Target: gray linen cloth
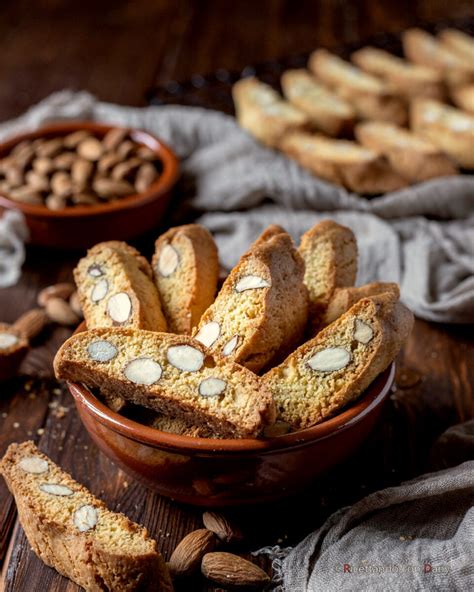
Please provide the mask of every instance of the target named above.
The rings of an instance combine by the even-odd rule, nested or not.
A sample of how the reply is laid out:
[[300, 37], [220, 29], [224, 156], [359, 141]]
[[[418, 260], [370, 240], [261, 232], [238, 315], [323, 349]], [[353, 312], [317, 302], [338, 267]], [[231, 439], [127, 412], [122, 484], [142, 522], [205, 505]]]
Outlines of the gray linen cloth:
[[[426, 474], [397, 486], [373, 493], [350, 507], [343, 508], [329, 517], [325, 523], [293, 549], [266, 548], [254, 553], [269, 555], [273, 560], [276, 582], [275, 592], [339, 592], [343, 591], [376, 592], [398, 591], [465, 592], [474, 588], [474, 461], [469, 460], [452, 468]], [[446, 460], [454, 456], [470, 459], [474, 458], [474, 420], [448, 429], [440, 438], [432, 451], [437, 466], [446, 464]]]
[[47, 122], [71, 119], [89, 119], [146, 129], [169, 143], [183, 160], [183, 179], [189, 182], [189, 205], [204, 213], [200, 221], [215, 233], [223, 264], [229, 268], [268, 223], [281, 223], [296, 239], [319, 219], [330, 217], [351, 227], [357, 236], [361, 259], [358, 284], [374, 280], [398, 281], [401, 285], [402, 299], [419, 317], [439, 322], [474, 322], [474, 176], [458, 176], [430, 181], [371, 200], [365, 199], [316, 178], [282, 155], [261, 146], [237, 126], [232, 117], [210, 110], [175, 106], [134, 108], [100, 102], [88, 93], [63, 91], [50, 96], [18, 118], [0, 125], [0, 139], [23, 130], [37, 127]]

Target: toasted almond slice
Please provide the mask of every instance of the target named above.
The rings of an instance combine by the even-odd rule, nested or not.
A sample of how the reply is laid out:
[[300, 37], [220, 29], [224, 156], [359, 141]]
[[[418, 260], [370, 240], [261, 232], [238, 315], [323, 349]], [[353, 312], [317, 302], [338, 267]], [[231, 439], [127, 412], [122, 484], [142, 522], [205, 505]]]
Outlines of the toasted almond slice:
[[91, 300], [96, 303], [102, 300], [107, 295], [109, 287], [108, 282], [105, 278], [98, 281], [94, 286], [91, 292]]
[[49, 466], [47, 461], [37, 456], [29, 456], [21, 459], [19, 463], [20, 468], [24, 471], [28, 473], [35, 474], [41, 474], [45, 473], [49, 470]]
[[90, 344], [87, 349], [89, 355], [92, 360], [99, 362], [108, 362], [113, 359], [117, 355], [118, 351], [115, 345], [107, 341], [103, 340], [98, 340], [91, 343]]
[[39, 486], [40, 490], [44, 492], [52, 495], [61, 496], [69, 496], [74, 494], [73, 490], [66, 486], [61, 484], [51, 483], [41, 483]]
[[83, 505], [75, 511], [73, 518], [73, 522], [77, 529], [81, 532], [86, 532], [92, 529], [97, 525], [98, 521], [98, 512], [96, 508], [90, 505]]
[[225, 391], [227, 384], [224, 380], [214, 377], [210, 377], [203, 380], [199, 385], [199, 392], [201, 396], [207, 397], [211, 397], [221, 395]]
[[137, 383], [135, 384], [149, 385], [156, 383], [161, 377], [162, 373], [162, 369], [159, 363], [152, 359], [147, 357], [142, 357], [133, 360], [126, 365], [123, 372], [126, 378], [132, 382]]
[[374, 335], [373, 329], [366, 323], [356, 318], [355, 321], [354, 334], [354, 338], [362, 344], [366, 344], [370, 342]]
[[206, 347], [211, 347], [219, 337], [221, 330], [219, 323], [212, 321], [202, 326], [199, 330], [194, 337], [198, 341]]
[[110, 297], [107, 304], [107, 311], [112, 320], [119, 324], [123, 324], [130, 318], [132, 311], [132, 303], [130, 297], [126, 292], [120, 292]]
[[179, 255], [176, 249], [168, 244], [162, 248], [158, 261], [158, 271], [160, 275], [164, 277], [168, 277], [174, 273], [177, 268], [179, 264]]
[[323, 372], [330, 372], [340, 370], [347, 366], [351, 359], [351, 353], [344, 348], [340, 347], [329, 347], [318, 352], [307, 361], [307, 365], [313, 370]]
[[268, 281], [258, 276], [252, 275], [242, 276], [238, 281], [235, 286], [235, 291], [239, 293], [247, 290], [254, 289], [258, 289], [270, 287], [271, 285]]
[[167, 356], [168, 362], [173, 366], [182, 371], [194, 372], [200, 370], [204, 363], [204, 354], [194, 347], [187, 345], [179, 345], [177, 346], [173, 346], [168, 349]]

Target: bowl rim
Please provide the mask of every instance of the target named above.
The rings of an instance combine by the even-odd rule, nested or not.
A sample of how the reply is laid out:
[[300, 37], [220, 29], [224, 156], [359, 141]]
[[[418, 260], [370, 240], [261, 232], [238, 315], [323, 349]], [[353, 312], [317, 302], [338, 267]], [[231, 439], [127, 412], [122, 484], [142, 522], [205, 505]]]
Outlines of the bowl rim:
[[116, 211], [136, 208], [156, 199], [170, 191], [177, 181], [179, 174], [179, 161], [173, 150], [164, 142], [146, 130], [117, 125], [112, 125], [96, 121], [71, 120], [58, 123], [47, 124], [36, 129], [12, 136], [0, 144], [0, 159], [16, 145], [25, 140], [33, 140], [46, 136], [63, 135], [84, 129], [93, 133], [104, 134], [108, 131], [115, 128], [128, 129], [131, 138], [138, 143], [146, 146], [156, 153], [163, 166], [163, 170], [158, 178], [146, 191], [121, 198], [117, 200], [94, 206], [81, 206], [67, 207], [62, 210], [50, 210], [44, 205], [33, 205], [15, 201], [0, 193], [0, 207], [19, 210], [30, 216], [61, 219], [68, 218], [86, 218], [106, 215]]
[[290, 450], [327, 438], [358, 423], [384, 402], [391, 390], [395, 374], [395, 362], [392, 362], [371, 384], [360, 398], [349, 407], [337, 415], [312, 427], [273, 438], [261, 439], [209, 439], [169, 433], [139, 423], [113, 411], [98, 399], [85, 385], [71, 382], [66, 383], [77, 405], [81, 407], [98, 422], [115, 432], [131, 440], [157, 448], [179, 453], [192, 453], [251, 454]]

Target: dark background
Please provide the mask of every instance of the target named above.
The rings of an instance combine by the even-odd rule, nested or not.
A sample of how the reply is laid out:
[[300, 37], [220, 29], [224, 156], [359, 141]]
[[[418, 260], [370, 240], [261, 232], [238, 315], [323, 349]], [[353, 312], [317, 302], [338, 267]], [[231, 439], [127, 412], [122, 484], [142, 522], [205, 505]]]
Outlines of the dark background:
[[[0, 121], [15, 116], [54, 91], [66, 88], [88, 90], [104, 100], [133, 105], [145, 105], [150, 88], [190, 78], [195, 73], [211, 73], [221, 68], [238, 72], [250, 64], [309, 52], [318, 46], [334, 47], [357, 42], [381, 33], [401, 31], [411, 25], [473, 15], [472, 0], [318, 1], [250, 0], [162, 1], [0, 0]], [[398, 361], [397, 386], [374, 433], [354, 457], [317, 482], [313, 489], [287, 502], [231, 512], [247, 534], [242, 553], [265, 545], [297, 543], [336, 509], [356, 501], [370, 492], [418, 475], [430, 467], [430, 448], [444, 429], [473, 416], [474, 352], [470, 327], [434, 325], [417, 319], [412, 335]], [[49, 331], [43, 346], [35, 348], [27, 358], [24, 371], [43, 378], [30, 380], [26, 377], [0, 388], [0, 456], [11, 442], [34, 438], [42, 449], [113, 508], [146, 525], [168, 559], [177, 542], [189, 531], [202, 526], [200, 510], [174, 503], [148, 492], [113, 466], [92, 444], [78, 420], [68, 393], [54, 394], [51, 364], [56, 349], [70, 333], [69, 329], [57, 327]], [[17, 522], [14, 502], [0, 479], [0, 590], [11, 592], [77, 592], [78, 588], [45, 566], [34, 556]], [[11, 322], [35, 304], [37, 290], [52, 283], [69, 280], [78, 256], [30, 249], [19, 284], [0, 291], [0, 321]], [[215, 591], [199, 579], [178, 586], [178, 592]], [[62, 404], [69, 410], [60, 418], [49, 403]]]

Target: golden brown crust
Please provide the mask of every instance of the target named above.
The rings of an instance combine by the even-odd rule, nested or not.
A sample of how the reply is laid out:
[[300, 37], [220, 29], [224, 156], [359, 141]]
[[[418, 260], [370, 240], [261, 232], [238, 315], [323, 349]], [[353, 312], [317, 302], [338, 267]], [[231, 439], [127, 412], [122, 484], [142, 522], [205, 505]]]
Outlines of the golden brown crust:
[[447, 94], [442, 75], [438, 70], [410, 63], [383, 50], [372, 47], [365, 47], [352, 54], [351, 59], [358, 67], [370, 74], [381, 77], [384, 81], [390, 84], [394, 92], [398, 93], [407, 99], [418, 96], [443, 100]]
[[[371, 383], [393, 360], [408, 337], [413, 323], [413, 315], [391, 294], [385, 294], [362, 299], [345, 314], [292, 354], [279, 366], [269, 371], [263, 378], [275, 399], [279, 420], [288, 422], [295, 430], [309, 427], [333, 415], [360, 395]], [[323, 366], [316, 355], [331, 354], [330, 365], [326, 356]], [[357, 332], [360, 325], [366, 330], [360, 338]]]
[[284, 100], [270, 87], [254, 78], [246, 78], [237, 82], [232, 89], [237, 121], [241, 127], [247, 131], [260, 141], [271, 147], [277, 147], [281, 139], [288, 131], [296, 129], [305, 129], [309, 123], [308, 117], [303, 112]]
[[417, 99], [412, 102], [411, 109], [411, 126], [414, 132], [420, 135], [428, 140], [455, 160], [462, 168], [474, 168], [474, 152], [473, 148], [474, 128], [474, 116], [458, 109], [435, 101], [424, 99]]
[[355, 136], [360, 143], [370, 149], [386, 157], [394, 170], [411, 182], [418, 182], [437, 177], [457, 174], [458, 170], [449, 157], [431, 143], [402, 128], [387, 123], [377, 122], [363, 122], [355, 127]]
[[351, 105], [319, 83], [306, 68], [285, 71], [281, 78], [281, 84], [285, 97], [296, 107], [306, 113], [313, 127], [331, 136], [337, 136], [346, 134], [352, 130], [355, 118], [355, 112]]
[[450, 86], [456, 86], [469, 83], [474, 81], [474, 68], [472, 63], [458, 54], [441, 42], [427, 32], [416, 28], [405, 31], [402, 35], [403, 48], [406, 56], [415, 63], [436, 69], [442, 73], [446, 82]]
[[305, 263], [305, 283], [308, 289], [310, 304], [310, 310], [309, 314], [310, 322], [313, 326], [319, 322], [335, 290], [339, 287], [351, 286], [355, 283], [357, 272], [357, 260], [358, 254], [356, 238], [350, 229], [331, 220], [324, 220], [314, 226], [302, 235], [300, 245], [298, 249]]
[[[149, 538], [146, 529], [128, 520], [124, 515], [110, 512], [103, 502], [94, 497], [86, 488], [76, 482], [36, 448], [33, 442], [10, 445], [0, 464], [0, 471], [16, 501], [20, 521], [30, 544], [35, 552], [44, 562], [89, 592], [102, 592], [107, 589], [119, 592], [131, 592], [138, 589], [148, 591], [172, 592], [172, 586], [166, 566], [156, 547], [156, 542]], [[93, 507], [97, 513], [97, 525], [82, 533], [74, 524], [74, 513], [84, 505]], [[45, 472], [37, 474], [26, 472], [20, 463], [31, 456], [37, 459], [46, 466]], [[58, 485], [69, 489], [72, 494], [54, 495], [39, 488], [46, 483]]]
[[[280, 356], [282, 347], [289, 348], [296, 345], [302, 336], [307, 319], [307, 291], [303, 282], [304, 272], [304, 264], [292, 241], [291, 237], [279, 227], [273, 226], [265, 231], [262, 235], [241, 258], [238, 264], [230, 273], [212, 306], [206, 311], [195, 334], [196, 338], [201, 339], [203, 328], [212, 322], [219, 326], [218, 336], [208, 345], [208, 351], [222, 355], [226, 353], [226, 346], [232, 339], [236, 339], [236, 347], [227, 355], [230, 359], [256, 372], [271, 363], [276, 357]], [[240, 292], [237, 290], [240, 283], [245, 277], [254, 277], [264, 282], [261, 286]]]
[[318, 49], [310, 55], [308, 66], [315, 76], [354, 107], [359, 117], [366, 119], [372, 119], [388, 121], [402, 125], [407, 121], [407, 110], [404, 101], [384, 82], [366, 73], [324, 49]]
[[[127, 401], [182, 420], [188, 423], [208, 427], [218, 435], [233, 437], [256, 437], [265, 425], [274, 421], [274, 406], [270, 393], [262, 388], [258, 378], [252, 372], [233, 363], [208, 354], [202, 344], [187, 336], [130, 329], [96, 329], [74, 335], [63, 344], [56, 355], [54, 365], [57, 378], [83, 383], [92, 388], [98, 388], [103, 395], [117, 394]], [[212, 379], [222, 388], [219, 392], [202, 392], [202, 385]], [[105, 356], [101, 357], [92, 353], [95, 347]], [[141, 366], [137, 371], [137, 360]]]
[[[80, 302], [88, 328], [120, 326], [127, 326], [151, 330], [164, 331], [168, 328], [162, 312], [160, 300], [153, 278], [151, 267], [144, 257], [135, 249], [126, 243], [118, 241], [109, 241], [95, 245], [89, 250], [86, 256], [80, 260], [74, 271], [74, 278], [77, 285]], [[111, 304], [116, 301], [119, 293], [122, 306], [118, 314], [116, 308], [111, 313]]]
[[300, 165], [308, 169], [317, 176], [363, 195], [375, 195], [399, 189], [407, 185], [407, 181], [392, 169], [387, 160], [374, 152], [360, 146], [354, 142], [330, 139], [322, 136], [299, 132], [295, 132], [285, 136], [280, 147], [286, 154], [298, 161]]
[[[203, 313], [211, 304], [215, 297], [219, 272], [219, 266], [217, 248], [210, 232], [204, 227], [194, 224], [190, 224], [170, 229], [156, 240], [152, 264], [153, 272], [167, 322], [169, 332], [181, 334], [190, 334], [193, 327], [197, 325]], [[177, 252], [178, 264], [175, 270], [169, 275], [163, 275], [159, 270], [160, 255], [167, 244]]]
[[336, 320], [351, 308], [355, 304], [363, 298], [379, 295], [387, 292], [393, 295], [394, 299], [399, 299], [400, 293], [398, 284], [389, 282], [374, 282], [357, 287], [340, 287], [335, 289], [330, 300], [323, 316], [320, 329], [327, 326]]

